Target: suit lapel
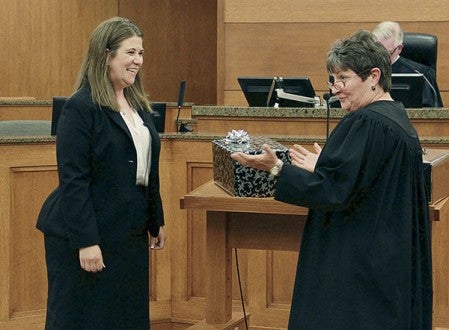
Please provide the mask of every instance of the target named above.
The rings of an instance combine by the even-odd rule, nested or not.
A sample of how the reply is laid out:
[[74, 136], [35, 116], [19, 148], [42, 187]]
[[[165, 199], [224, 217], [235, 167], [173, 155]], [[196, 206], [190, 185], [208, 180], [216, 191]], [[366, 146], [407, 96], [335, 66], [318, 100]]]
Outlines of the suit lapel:
[[131, 140], [132, 140], [132, 136], [122, 116], [119, 112], [111, 110], [112, 109], [106, 108], [108, 109], [104, 109], [104, 110], [114, 123], [116, 123], [119, 127], [125, 131]]

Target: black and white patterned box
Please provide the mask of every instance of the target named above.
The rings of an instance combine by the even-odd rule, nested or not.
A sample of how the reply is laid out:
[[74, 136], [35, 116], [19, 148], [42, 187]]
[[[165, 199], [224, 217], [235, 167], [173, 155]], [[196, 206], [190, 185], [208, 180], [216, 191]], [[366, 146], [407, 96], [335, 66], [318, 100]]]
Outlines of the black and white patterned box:
[[[257, 170], [253, 168], [246, 167], [235, 161], [229, 156], [233, 153], [239, 151], [243, 152], [247, 154], [254, 155], [262, 153], [262, 144], [268, 144], [276, 153], [278, 158], [285, 162], [291, 162], [288, 150], [285, 146], [269, 138], [260, 136], [247, 136], [245, 141], [236, 141], [229, 137], [232, 132], [225, 138], [212, 141], [213, 165], [214, 180], [216, 184], [232, 195], [240, 197], [273, 197], [277, 178], [273, 176], [267, 171]], [[235, 133], [240, 131], [232, 131]]]

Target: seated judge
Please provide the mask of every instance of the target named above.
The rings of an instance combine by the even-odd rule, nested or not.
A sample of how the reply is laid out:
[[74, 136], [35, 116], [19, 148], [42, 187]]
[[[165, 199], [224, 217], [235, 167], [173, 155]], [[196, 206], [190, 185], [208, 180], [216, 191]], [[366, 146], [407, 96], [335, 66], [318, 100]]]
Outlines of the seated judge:
[[266, 144], [260, 155], [250, 155], [240, 152], [230, 154], [233, 159], [246, 166], [268, 171], [278, 176], [274, 198], [279, 201], [310, 208], [302, 238], [288, 329], [431, 329], [432, 311], [432, 281], [428, 205], [424, 185], [422, 150], [417, 133], [411, 124], [402, 103], [393, 101], [389, 93], [391, 85], [391, 66], [388, 52], [369, 31], [359, 31], [348, 38], [334, 43], [327, 57], [327, 70], [330, 76], [329, 87], [338, 98], [343, 109], [348, 112], [331, 133], [323, 149], [316, 144], [313, 152], [297, 144], [290, 149], [292, 163], [283, 163]]
[[418, 72], [424, 75], [428, 82], [424, 81], [423, 102], [423, 107], [442, 107], [443, 105], [439, 89], [437, 83], [435, 70], [430, 67], [420, 63], [415, 62], [400, 55], [403, 48], [403, 32], [398, 22], [386, 21], [378, 24], [373, 31], [373, 33], [381, 44], [387, 49], [390, 55], [392, 66], [392, 73], [414, 73]]

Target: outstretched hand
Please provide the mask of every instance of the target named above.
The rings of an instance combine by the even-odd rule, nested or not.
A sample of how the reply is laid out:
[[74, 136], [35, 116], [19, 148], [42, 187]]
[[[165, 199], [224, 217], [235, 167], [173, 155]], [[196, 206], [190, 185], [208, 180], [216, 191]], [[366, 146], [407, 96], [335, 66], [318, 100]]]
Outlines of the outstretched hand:
[[255, 169], [268, 171], [274, 167], [278, 159], [274, 150], [270, 148], [266, 143], [262, 147], [263, 153], [255, 155], [251, 155], [240, 152], [236, 152], [231, 154], [231, 158], [243, 165], [249, 167], [255, 168]]
[[306, 170], [313, 173], [317, 161], [322, 149], [317, 143], [314, 143], [314, 148], [316, 153], [311, 152], [307, 149], [301, 146], [296, 144], [289, 150], [292, 161], [292, 165], [293, 165]]

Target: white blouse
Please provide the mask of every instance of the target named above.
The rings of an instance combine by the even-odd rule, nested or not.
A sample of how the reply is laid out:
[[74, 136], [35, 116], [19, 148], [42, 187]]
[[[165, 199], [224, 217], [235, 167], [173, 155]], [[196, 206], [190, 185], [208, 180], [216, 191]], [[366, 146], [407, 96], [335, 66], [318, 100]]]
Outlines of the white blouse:
[[135, 125], [129, 120], [123, 112], [120, 112], [128, 128], [131, 133], [135, 148], [136, 149], [137, 159], [136, 185], [141, 185], [148, 186], [148, 176], [151, 164], [151, 154], [150, 150], [151, 142], [151, 137], [149, 131], [147, 127], [143, 125], [143, 121], [137, 112], [133, 110], [132, 114]]

